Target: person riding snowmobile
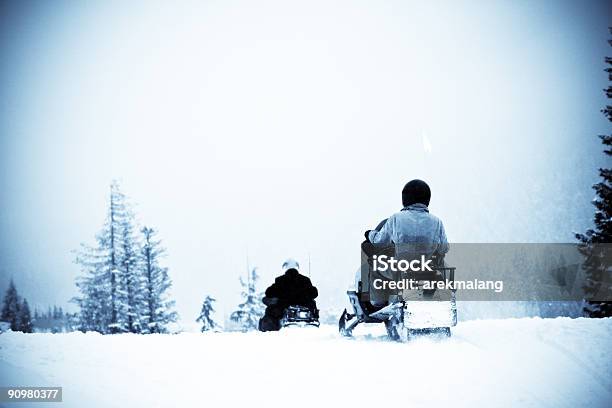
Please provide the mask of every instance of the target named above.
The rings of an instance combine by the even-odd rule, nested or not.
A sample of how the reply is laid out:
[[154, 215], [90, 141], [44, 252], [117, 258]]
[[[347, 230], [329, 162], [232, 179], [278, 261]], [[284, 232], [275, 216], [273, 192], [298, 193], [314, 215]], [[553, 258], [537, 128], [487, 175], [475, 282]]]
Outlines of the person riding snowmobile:
[[284, 274], [276, 278], [274, 283], [266, 289], [263, 303], [267, 306], [264, 315], [259, 322], [259, 331], [278, 331], [281, 327], [280, 321], [287, 307], [292, 306], [302, 306], [308, 308], [312, 313], [314, 318], [318, 318], [318, 310], [314, 299], [318, 296], [317, 288], [313, 286], [309, 278], [299, 273], [299, 263], [293, 259], [289, 259], [283, 263], [282, 267]]
[[396, 245], [418, 243], [427, 243], [433, 245], [432, 252], [443, 254], [448, 251], [448, 244], [443, 224], [439, 218], [429, 213], [428, 207], [431, 196], [430, 188], [424, 181], [416, 179], [407, 183], [402, 190], [402, 199], [403, 209], [389, 217], [379, 230], [368, 230], [365, 234], [366, 240], [373, 244], [388, 244], [392, 243]]
[[[365, 235], [365, 241], [362, 245], [362, 251], [368, 256], [377, 253], [388, 251], [391, 245], [392, 251], [397, 257], [410, 256], [411, 252], [429, 255], [435, 254], [441, 258], [448, 252], [449, 247], [443, 223], [440, 219], [430, 213], [428, 207], [431, 197], [431, 191], [428, 185], [424, 181], [416, 179], [407, 183], [402, 190], [402, 210], [392, 215], [388, 219], [384, 220], [373, 230], [366, 230]], [[385, 293], [372, 293], [372, 304], [386, 304]], [[361, 277], [359, 271], [355, 280], [358, 286]]]

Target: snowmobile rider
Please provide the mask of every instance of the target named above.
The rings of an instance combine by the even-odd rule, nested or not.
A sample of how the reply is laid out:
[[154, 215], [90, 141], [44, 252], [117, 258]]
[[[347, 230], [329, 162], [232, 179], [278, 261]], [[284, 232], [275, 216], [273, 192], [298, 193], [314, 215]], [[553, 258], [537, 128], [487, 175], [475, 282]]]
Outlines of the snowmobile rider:
[[402, 210], [392, 215], [375, 230], [369, 230], [365, 232], [366, 241], [375, 244], [389, 244], [393, 243], [397, 246], [402, 244], [425, 243], [433, 245], [432, 251], [442, 255], [448, 252], [448, 244], [443, 224], [441, 220], [430, 213], [428, 208], [431, 197], [430, 187], [424, 181], [416, 179], [407, 183], [402, 190]]
[[289, 306], [304, 306], [311, 310], [316, 318], [318, 318], [318, 310], [314, 299], [318, 296], [317, 288], [313, 286], [309, 278], [299, 273], [299, 263], [293, 259], [289, 259], [283, 263], [282, 267], [284, 274], [276, 278], [274, 283], [266, 289], [263, 303], [267, 306], [264, 315], [259, 322], [259, 331], [276, 331], [280, 330], [280, 321], [283, 316], [285, 309]]
[[[428, 185], [424, 181], [416, 179], [407, 183], [402, 190], [402, 210], [383, 221], [373, 230], [365, 231], [365, 241], [362, 245], [362, 251], [369, 256], [384, 247], [394, 246], [394, 251], [396, 256], [415, 250], [425, 252], [428, 256], [436, 254], [441, 260], [448, 251], [449, 247], [443, 224], [441, 220], [430, 213], [428, 208], [431, 196], [431, 191]], [[359, 286], [360, 276], [359, 271], [355, 284]]]

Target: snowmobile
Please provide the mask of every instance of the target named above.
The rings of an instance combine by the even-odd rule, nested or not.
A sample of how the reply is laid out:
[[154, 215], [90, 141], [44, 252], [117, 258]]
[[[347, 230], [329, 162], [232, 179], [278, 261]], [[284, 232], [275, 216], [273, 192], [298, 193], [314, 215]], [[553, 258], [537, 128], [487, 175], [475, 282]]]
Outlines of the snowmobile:
[[[451, 328], [457, 324], [457, 315], [455, 289], [431, 289], [433, 282], [454, 282], [455, 268], [444, 266], [443, 258], [437, 260], [435, 255], [430, 257], [434, 264], [432, 271], [420, 272], [401, 272], [390, 278], [395, 281], [414, 282], [410, 286], [398, 289], [377, 290], [373, 282], [382, 276], [372, 268], [373, 254], [394, 252], [388, 248], [372, 251], [372, 244], [362, 254], [361, 278], [356, 289], [346, 291], [353, 310], [350, 314], [345, 308], [339, 320], [339, 331], [342, 336], [350, 337], [354, 328], [361, 323], [384, 323], [388, 335], [392, 340], [405, 341], [415, 335], [424, 334], [451, 337]], [[382, 279], [389, 279], [388, 275]]]
[[293, 305], [286, 308], [280, 321], [281, 328], [293, 326], [303, 327], [310, 326], [319, 327], [320, 323], [315, 313], [307, 307], [297, 305]]

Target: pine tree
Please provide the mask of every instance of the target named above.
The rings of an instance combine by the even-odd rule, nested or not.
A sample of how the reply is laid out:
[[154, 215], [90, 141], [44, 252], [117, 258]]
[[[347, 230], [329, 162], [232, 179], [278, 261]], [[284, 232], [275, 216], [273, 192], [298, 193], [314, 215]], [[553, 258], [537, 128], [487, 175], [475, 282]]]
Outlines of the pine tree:
[[17, 320], [18, 322], [18, 331], [26, 333], [33, 333], [33, 327], [30, 309], [27, 301], [28, 300], [24, 299], [20, 306]]
[[110, 333], [116, 333], [124, 330], [120, 322], [120, 274], [118, 254], [120, 245], [119, 240], [120, 233], [119, 223], [124, 211], [123, 198], [117, 182], [113, 181], [111, 185], [109, 211], [108, 213], [107, 226], [98, 237], [99, 249], [106, 258], [101, 266], [106, 267], [104, 272], [108, 273], [110, 286], [110, 318], [106, 326], [108, 326], [101, 329], [105, 331], [110, 329]]
[[130, 315], [133, 330], [134, 316], [129, 304], [128, 277], [132, 275], [133, 257], [133, 242], [124, 242], [131, 234], [124, 230], [132, 223], [132, 214], [125, 196], [121, 191], [117, 182], [113, 180], [110, 190], [109, 207], [105, 223], [101, 231], [96, 235], [96, 247], [89, 247], [83, 244], [81, 250], [77, 255], [76, 263], [80, 265], [84, 274], [76, 283], [81, 295], [73, 300], [80, 306], [80, 326], [83, 331], [93, 330], [103, 333], [118, 333], [128, 331], [130, 327]]
[[245, 282], [240, 276], [240, 282], [243, 289], [241, 295], [243, 299], [242, 303], [238, 305], [238, 309], [230, 315], [230, 320], [240, 324], [243, 331], [257, 330], [259, 320], [263, 314], [262, 294], [257, 293], [256, 286], [259, 277], [256, 268], [249, 272], [247, 282]]
[[15, 331], [19, 331], [19, 325], [18, 318], [20, 307], [20, 298], [17, 291], [15, 286], [13, 280], [11, 279], [3, 301], [3, 304], [0, 316], [0, 320], [10, 323], [11, 330]]
[[[77, 278], [76, 284], [82, 295], [74, 299], [80, 310], [78, 315], [79, 329], [84, 332], [89, 331], [96, 331], [104, 334], [109, 332], [109, 327], [114, 316], [112, 303], [116, 300], [111, 296], [111, 287], [110, 276], [112, 272], [108, 270], [103, 259], [86, 264], [86, 257], [80, 254], [76, 261], [81, 264], [83, 268], [89, 268], [85, 272], [84, 276]], [[97, 256], [92, 252], [89, 256]]]
[[138, 262], [139, 250], [140, 252], [139, 244], [134, 235], [134, 217], [133, 213], [129, 207], [124, 206], [122, 216], [119, 220], [121, 244], [119, 254], [121, 275], [123, 280], [120, 286], [120, 305], [122, 312], [122, 316], [125, 316], [125, 326], [128, 331], [134, 333], [142, 332], [141, 321], [143, 313], [144, 300], [143, 293], [143, 282], [142, 271], [139, 267]]
[[[588, 300], [584, 312], [588, 317], [605, 317], [612, 316], [612, 302], [597, 298], [610, 292], [610, 288], [601, 288], [601, 285], [609, 285], [609, 271], [611, 265], [607, 264], [609, 257], [605, 257], [602, 250], [602, 246], [596, 244], [607, 244], [612, 243], [612, 168], [599, 168], [599, 174], [602, 180], [593, 186], [597, 196], [593, 201], [596, 211], [594, 217], [595, 228], [588, 229], [585, 234], [576, 234], [577, 239], [581, 241], [581, 251], [586, 258], [584, 265], [586, 276], [584, 287], [585, 296]], [[604, 152], [607, 157], [612, 156], [612, 135], [600, 135], [604, 148]], [[606, 57], [605, 62], [608, 66], [605, 70], [608, 74], [608, 80], [612, 83], [612, 58]], [[608, 105], [601, 111], [607, 119], [612, 123], [612, 106]], [[609, 85], [604, 91], [608, 99], [612, 99], [612, 85]], [[612, 47], [612, 39], [607, 41]], [[609, 31], [612, 35], [612, 27]]]
[[178, 314], [173, 310], [175, 302], [168, 299], [168, 291], [172, 284], [168, 274], [167, 268], [160, 267], [159, 262], [160, 257], [165, 253], [165, 249], [161, 245], [161, 241], [156, 239], [156, 231], [151, 228], [145, 227], [141, 231], [143, 235], [143, 245], [141, 251], [142, 265], [144, 285], [143, 286], [143, 302], [145, 306], [143, 314], [146, 324], [145, 331], [152, 333], [162, 333], [167, 332], [167, 325], [177, 320]]
[[195, 320], [202, 323], [201, 332], [212, 330], [218, 327], [218, 324], [213, 320], [212, 315], [215, 311], [213, 305], [213, 303], [217, 300], [207, 295], [203, 302], [201, 311], [199, 317]]

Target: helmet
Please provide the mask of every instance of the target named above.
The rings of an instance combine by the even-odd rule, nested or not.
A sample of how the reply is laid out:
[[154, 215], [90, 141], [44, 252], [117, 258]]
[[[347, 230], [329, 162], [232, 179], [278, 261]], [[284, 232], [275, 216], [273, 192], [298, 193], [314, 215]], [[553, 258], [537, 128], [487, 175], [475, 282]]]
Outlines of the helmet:
[[286, 272], [287, 270], [294, 269], [298, 271], [299, 271], [299, 263], [295, 260], [291, 258], [289, 258], [283, 263], [282, 268], [283, 272]]
[[431, 192], [429, 186], [423, 181], [418, 179], [414, 179], [407, 183], [404, 187], [402, 191], [402, 203], [404, 207], [406, 207], [412, 204], [420, 203], [428, 206], [430, 201], [431, 196]]

